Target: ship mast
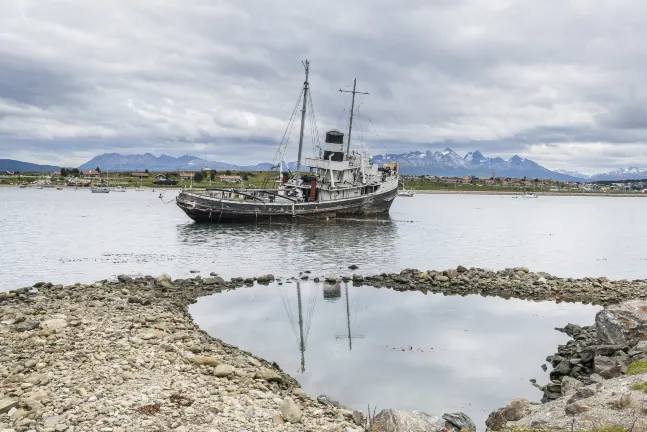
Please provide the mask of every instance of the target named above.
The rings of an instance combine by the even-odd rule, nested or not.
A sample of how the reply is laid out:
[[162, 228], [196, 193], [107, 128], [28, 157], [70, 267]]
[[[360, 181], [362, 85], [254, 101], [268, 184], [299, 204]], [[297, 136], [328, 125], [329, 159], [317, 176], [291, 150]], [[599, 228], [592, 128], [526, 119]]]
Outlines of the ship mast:
[[355, 77], [352, 91], [350, 91], [339, 89], [340, 92], [352, 93], [352, 98], [350, 115], [349, 128], [347, 143], [346, 154], [346, 159], [348, 159], [349, 152], [351, 139], [352, 125], [353, 120], [354, 108], [355, 94], [363, 94], [367, 95], [370, 93], [356, 91], [356, 79]]
[[299, 141], [298, 156], [296, 171], [296, 177], [297, 185], [299, 179], [300, 173], [302, 154], [303, 141], [304, 133], [305, 121], [306, 113], [307, 99], [309, 87], [308, 79], [309, 73], [309, 61], [305, 60], [304, 64], [306, 77], [305, 78], [303, 92], [303, 104], [301, 122]]

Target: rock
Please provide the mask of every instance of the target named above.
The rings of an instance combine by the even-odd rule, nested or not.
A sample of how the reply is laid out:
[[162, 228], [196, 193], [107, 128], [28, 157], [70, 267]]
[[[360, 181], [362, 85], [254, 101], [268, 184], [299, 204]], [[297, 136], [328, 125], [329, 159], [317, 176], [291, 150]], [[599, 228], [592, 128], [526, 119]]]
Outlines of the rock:
[[233, 374], [234, 372], [234, 367], [230, 365], [226, 364], [218, 364], [215, 369], [214, 374], [217, 377], [227, 377]]
[[565, 407], [565, 413], [569, 415], [574, 415], [578, 414], [583, 413], [592, 409], [592, 407], [588, 405], [579, 403], [572, 403], [574, 404], [570, 404]]
[[584, 386], [584, 383], [576, 379], [569, 376], [564, 376], [561, 382], [561, 394], [564, 396], [568, 396], [572, 395], [580, 388]]
[[15, 326], [14, 329], [17, 332], [24, 332], [33, 330], [39, 327], [40, 323], [39, 321], [26, 321]]
[[18, 402], [17, 400], [13, 400], [8, 398], [0, 397], [0, 414], [3, 414], [8, 412], [9, 410], [18, 406]]
[[322, 404], [333, 407], [337, 408], [340, 407], [340, 403], [326, 395], [321, 395], [317, 397], [317, 401]]
[[172, 281], [172, 279], [170, 275], [166, 274], [161, 274], [155, 278], [156, 282], [160, 283], [164, 282], [171, 283]]
[[626, 371], [626, 367], [618, 365], [605, 370], [599, 373], [599, 374], [602, 378], [607, 379], [616, 378], [623, 375]]
[[294, 424], [300, 422], [303, 415], [303, 413], [301, 410], [291, 397], [286, 397], [281, 403], [279, 407], [281, 414], [284, 419], [290, 423]]
[[285, 423], [285, 421], [281, 414], [278, 414], [273, 417], [273, 424], [276, 425], [281, 425]]
[[458, 277], [458, 271], [454, 269], [449, 269], [444, 272], [444, 273], [449, 279], [453, 279], [457, 277]]
[[354, 410], [352, 414], [352, 418], [355, 425], [360, 426], [365, 426], [366, 424], [366, 418], [364, 414], [360, 411], [356, 410]]
[[604, 378], [599, 375], [594, 373], [595, 374], [593, 374], [589, 376], [589, 380], [593, 383], [600, 383], [604, 381]]
[[215, 285], [219, 283], [215, 277], [209, 277], [207, 278], [202, 279], [202, 283], [205, 285]]
[[519, 398], [512, 401], [505, 407], [501, 411], [500, 413], [503, 418], [508, 421], [518, 421], [530, 412], [530, 404], [529, 400], [523, 398]]
[[632, 344], [642, 340], [647, 339], [647, 300], [630, 300], [616, 305], [612, 305], [605, 308], [596, 315], [596, 326], [599, 342], [606, 345]]
[[647, 353], [647, 341], [639, 341], [629, 352], [630, 357], [631, 356], [635, 356], [643, 353]]
[[596, 394], [596, 390], [594, 388], [590, 387], [584, 387], [577, 389], [577, 390], [573, 396], [567, 401], [567, 404], [571, 404], [580, 400], [592, 397]]
[[262, 368], [257, 371], [255, 375], [255, 379], [260, 379], [271, 382], [279, 382], [283, 381], [283, 378], [278, 373], [273, 370], [266, 368]]
[[122, 283], [130, 283], [133, 281], [132, 277], [125, 275], [118, 275], [117, 278], [118, 281]]
[[196, 364], [201, 365], [213, 366], [217, 366], [221, 362], [217, 359], [212, 357], [207, 356], [195, 355], [193, 358], [193, 360]]
[[292, 390], [292, 394], [297, 397], [302, 398], [306, 398], [307, 396], [304, 390], [300, 388], [296, 387]]
[[454, 426], [459, 431], [469, 431], [476, 432], [476, 427], [470, 417], [460, 411], [459, 413], [449, 413], [443, 414], [442, 418], [448, 423]]
[[348, 269], [353, 270], [357, 270], [359, 267], [358, 266], [353, 264], [353, 265], [348, 266]]
[[612, 368], [616, 365], [616, 361], [610, 357], [602, 356], [596, 356], [594, 359], [594, 370], [596, 373], [600, 373], [604, 371]]
[[571, 366], [570, 362], [566, 359], [564, 359], [551, 371], [549, 375], [551, 379], [558, 378], [569, 374], [571, 370]]
[[434, 279], [439, 282], [445, 282], [449, 281], [449, 277], [439, 274], [438, 274], [434, 276]]
[[469, 270], [465, 267], [461, 265], [460, 265], [455, 269], [460, 273], [464, 273], [468, 271]]
[[257, 282], [263, 284], [267, 284], [274, 281], [275, 279], [274, 275], [270, 274], [265, 274], [267, 275], [262, 275], [257, 278]]
[[536, 284], [539, 285], [543, 285], [547, 283], [547, 282], [546, 278], [542, 276], [543, 277], [539, 277], [536, 281]]
[[426, 413], [416, 411], [408, 412], [395, 409], [384, 409], [375, 416], [371, 425], [370, 432], [438, 432], [444, 427], [443, 423], [438, 417], [432, 416]]
[[65, 319], [55, 318], [56, 319], [51, 319], [41, 322], [40, 325], [43, 329], [49, 329], [54, 330], [61, 329], [67, 327], [68, 323]]

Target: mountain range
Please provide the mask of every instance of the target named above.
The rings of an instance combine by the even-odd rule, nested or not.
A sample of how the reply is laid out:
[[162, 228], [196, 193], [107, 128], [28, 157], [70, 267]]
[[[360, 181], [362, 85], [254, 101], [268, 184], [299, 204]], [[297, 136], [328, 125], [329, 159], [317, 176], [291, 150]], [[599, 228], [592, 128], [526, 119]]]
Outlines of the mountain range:
[[[516, 155], [508, 159], [497, 157], [485, 157], [478, 149], [462, 156], [450, 148], [441, 151], [416, 151], [397, 154], [375, 155], [372, 160], [378, 164], [398, 162], [401, 174], [418, 175], [461, 176], [492, 177], [493, 172], [496, 177], [529, 178], [549, 178], [561, 181], [600, 181], [607, 180], [614, 181], [634, 179], [647, 179], [647, 168], [639, 168], [633, 167], [616, 169], [608, 172], [589, 175], [575, 171], [561, 170], [550, 170], [529, 159]], [[150, 171], [196, 171], [203, 168], [219, 170], [268, 171], [273, 166], [269, 163], [243, 166], [217, 161], [210, 161], [190, 155], [178, 157], [163, 155], [157, 157], [150, 153], [138, 155], [124, 155], [117, 153], [107, 153], [94, 157], [77, 168], [82, 169], [94, 169], [98, 167], [104, 171], [142, 171], [146, 169]], [[59, 171], [59, 166], [33, 164], [9, 159], [0, 159], [0, 171], [41, 172]], [[288, 163], [289, 169], [294, 170], [297, 163]]]
[[530, 160], [516, 155], [507, 160], [499, 157], [486, 157], [478, 150], [468, 153], [463, 157], [450, 148], [446, 148], [442, 151], [433, 152], [429, 151], [423, 152], [417, 151], [399, 154], [393, 154], [377, 155], [372, 158], [374, 162], [380, 164], [390, 162], [398, 162], [401, 173], [415, 175], [462, 176], [491, 177], [494, 173], [495, 177], [508, 177], [519, 178], [523, 177], [536, 178], [550, 178], [561, 181], [579, 181], [577, 177], [550, 170]]

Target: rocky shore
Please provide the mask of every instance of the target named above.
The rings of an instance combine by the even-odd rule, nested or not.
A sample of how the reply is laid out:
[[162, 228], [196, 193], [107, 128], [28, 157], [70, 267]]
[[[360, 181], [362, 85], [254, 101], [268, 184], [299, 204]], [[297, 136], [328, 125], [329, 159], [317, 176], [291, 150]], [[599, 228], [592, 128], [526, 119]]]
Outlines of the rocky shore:
[[529, 427], [544, 430], [591, 430], [612, 426], [628, 431], [647, 431], [647, 300], [630, 300], [604, 309], [597, 314], [595, 326], [585, 327], [570, 324], [561, 330], [573, 338], [564, 345], [559, 345], [557, 353], [545, 359], [554, 366], [550, 373], [550, 382], [543, 386], [534, 385], [544, 392], [543, 404], [535, 405], [526, 400], [520, 399], [513, 401], [507, 406], [492, 413], [487, 420], [488, 428], [495, 431], [519, 427]]
[[395, 274], [384, 274], [364, 277], [358, 274], [351, 277], [353, 283], [394, 289], [400, 291], [411, 290], [452, 295], [466, 295], [473, 294], [540, 301], [554, 301], [577, 302], [604, 306], [618, 303], [628, 299], [647, 299], [647, 280], [610, 280], [606, 277], [577, 279], [556, 277], [544, 272], [531, 272], [525, 267], [508, 268], [497, 271], [459, 266], [457, 268], [440, 271], [423, 271], [415, 269], [407, 269]]
[[[0, 432], [75, 432], [90, 431], [113, 432], [158, 431], [210, 432], [267, 431], [351, 432], [355, 431], [392, 432], [411, 430], [457, 431], [476, 429], [470, 419], [462, 413], [448, 413], [440, 417], [387, 409], [368, 420], [362, 412], [352, 410], [325, 396], [314, 399], [308, 397], [293, 378], [283, 372], [277, 364], [270, 363], [212, 337], [196, 327], [188, 313], [188, 306], [201, 296], [243, 286], [247, 281], [240, 279], [225, 281], [217, 276], [172, 281], [168, 276], [136, 278], [119, 276], [118, 281], [69, 286], [42, 283], [0, 295], [0, 408]], [[268, 274], [256, 280], [267, 284], [275, 278]]]
[[[447, 413], [438, 417], [422, 413], [386, 409], [370, 419], [326, 397], [309, 398], [296, 381], [275, 365], [212, 337], [196, 327], [188, 313], [188, 306], [201, 296], [260, 283], [265, 285], [276, 279], [271, 275], [226, 281], [214, 274], [210, 277], [172, 280], [169, 276], [133, 278], [119, 275], [118, 280], [68, 286], [44, 283], [0, 294], [0, 427], [0, 431], [76, 432], [83, 431], [266, 431], [351, 431], [370, 430], [375, 432], [476, 430], [476, 426], [463, 413]], [[598, 316], [595, 327], [568, 326], [562, 330], [573, 338], [547, 359], [553, 366], [550, 383], [538, 385], [545, 394], [543, 406], [519, 400], [492, 414], [487, 426], [496, 431], [512, 425], [561, 427], [577, 415], [584, 419], [596, 412], [595, 422], [605, 418], [619, 425], [614, 414], [642, 421], [641, 392], [626, 389], [647, 379], [644, 375], [625, 376], [628, 366], [647, 357], [647, 304], [639, 300], [636, 304], [606, 307]], [[497, 271], [460, 267], [443, 271], [422, 271], [408, 268], [400, 273], [320, 279], [332, 285], [344, 280], [353, 284], [456, 295], [474, 294], [533, 300], [554, 300], [613, 305], [630, 298], [647, 298], [647, 280], [611, 281], [605, 278], [565, 279], [519, 267]], [[312, 278], [306, 271], [299, 278]], [[597, 410], [597, 400], [605, 406]], [[570, 401], [576, 395], [577, 406]]]

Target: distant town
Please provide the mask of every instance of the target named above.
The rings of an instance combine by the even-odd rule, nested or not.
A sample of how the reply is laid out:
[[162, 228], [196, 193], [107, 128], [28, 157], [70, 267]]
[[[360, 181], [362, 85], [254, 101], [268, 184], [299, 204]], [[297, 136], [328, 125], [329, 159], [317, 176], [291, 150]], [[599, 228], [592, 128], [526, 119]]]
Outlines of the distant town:
[[[198, 171], [150, 172], [148, 170], [127, 172], [104, 172], [98, 167], [92, 170], [80, 170], [76, 168], [62, 168], [58, 171], [49, 173], [37, 172], [33, 173], [9, 171], [0, 171], [0, 185], [25, 185], [90, 187], [91, 185], [108, 183], [125, 186], [183, 186], [192, 185], [196, 187], [213, 186], [224, 186], [244, 183], [246, 187], [270, 187], [277, 179], [277, 173], [272, 171], [220, 171], [204, 168]], [[439, 190], [452, 188], [464, 190], [507, 190], [511, 191], [524, 190], [551, 192], [602, 192], [620, 192], [647, 193], [647, 179], [638, 180], [580, 182], [559, 181], [551, 179], [497, 177], [481, 178], [473, 176], [457, 177], [449, 177], [425, 175], [402, 175], [402, 188], [417, 190]]]

